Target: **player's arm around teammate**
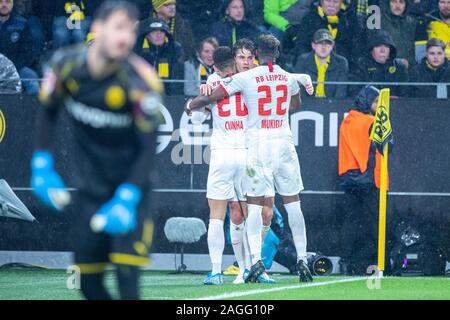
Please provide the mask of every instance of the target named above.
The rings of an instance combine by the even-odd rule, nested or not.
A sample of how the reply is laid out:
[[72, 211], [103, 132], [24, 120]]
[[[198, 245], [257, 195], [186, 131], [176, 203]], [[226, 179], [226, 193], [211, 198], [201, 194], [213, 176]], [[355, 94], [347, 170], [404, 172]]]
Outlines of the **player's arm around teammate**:
[[[240, 166], [237, 160], [240, 154], [245, 155], [245, 148], [242, 140], [244, 127], [235, 126], [231, 124], [242, 123], [246, 113], [238, 115], [237, 99], [233, 97], [210, 105], [213, 121], [213, 133], [211, 137], [211, 157], [207, 185], [207, 195], [210, 212], [207, 240], [212, 269], [204, 280], [204, 285], [219, 285], [223, 284], [222, 275], [222, 257], [225, 244], [224, 223], [228, 201], [235, 196], [240, 200], [244, 200], [242, 192], [236, 192], [240, 189], [240, 177], [243, 173], [245, 161]], [[214, 67], [215, 73], [208, 78], [207, 85], [201, 88], [201, 93], [208, 94], [211, 87], [218, 86], [222, 79], [236, 72], [232, 56], [231, 49], [227, 47], [218, 47], [214, 53]], [[242, 106], [238, 106], [240, 111]]]

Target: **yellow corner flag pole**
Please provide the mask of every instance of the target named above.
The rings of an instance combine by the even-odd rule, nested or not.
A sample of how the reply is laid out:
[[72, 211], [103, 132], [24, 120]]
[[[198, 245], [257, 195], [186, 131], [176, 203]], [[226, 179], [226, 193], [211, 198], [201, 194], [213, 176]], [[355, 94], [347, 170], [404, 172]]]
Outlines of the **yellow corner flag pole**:
[[382, 151], [382, 160], [380, 174], [380, 191], [379, 214], [378, 252], [378, 266], [379, 276], [383, 278], [383, 273], [385, 269], [385, 257], [386, 235], [386, 213], [387, 191], [388, 161], [388, 143], [392, 136], [392, 130], [389, 118], [390, 90], [387, 88], [381, 90], [378, 102], [375, 119], [371, 134], [371, 140], [375, 142], [380, 151]]
[[383, 278], [383, 273], [385, 269], [385, 252], [386, 230], [386, 213], [387, 191], [387, 183], [388, 161], [388, 143], [384, 147], [382, 161], [381, 165], [380, 180], [380, 192], [379, 215], [379, 226], [378, 249], [378, 264], [379, 276]]

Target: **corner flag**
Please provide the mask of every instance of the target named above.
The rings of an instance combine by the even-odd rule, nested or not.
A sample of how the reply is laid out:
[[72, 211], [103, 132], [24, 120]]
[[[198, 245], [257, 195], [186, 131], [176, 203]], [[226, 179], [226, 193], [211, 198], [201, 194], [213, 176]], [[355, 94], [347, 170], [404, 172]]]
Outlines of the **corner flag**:
[[381, 90], [376, 111], [375, 120], [371, 133], [370, 138], [375, 143], [377, 148], [382, 155], [384, 155], [384, 147], [388, 142], [393, 143], [393, 136], [392, 129], [389, 116], [390, 110], [390, 88], [386, 88]]
[[375, 121], [371, 133], [370, 138], [375, 144], [382, 156], [381, 170], [380, 175], [380, 192], [379, 215], [378, 251], [378, 266], [379, 276], [382, 277], [385, 266], [385, 253], [386, 231], [386, 213], [387, 191], [388, 156], [388, 143], [393, 141], [393, 136], [392, 129], [389, 117], [390, 97], [390, 89], [386, 88], [381, 90], [376, 111]]

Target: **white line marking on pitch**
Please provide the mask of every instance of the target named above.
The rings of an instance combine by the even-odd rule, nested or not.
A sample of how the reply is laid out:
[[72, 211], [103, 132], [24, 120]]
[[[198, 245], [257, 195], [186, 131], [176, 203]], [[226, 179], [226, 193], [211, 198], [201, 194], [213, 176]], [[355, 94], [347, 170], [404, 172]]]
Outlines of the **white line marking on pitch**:
[[232, 298], [258, 294], [268, 293], [280, 291], [305, 288], [316, 287], [330, 285], [341, 283], [352, 282], [364, 280], [367, 280], [367, 277], [358, 277], [356, 278], [351, 278], [336, 280], [320, 282], [298, 285], [279, 287], [267, 289], [258, 289], [246, 291], [228, 293], [217, 295], [208, 296], [195, 299], [196, 300], [216, 300]]

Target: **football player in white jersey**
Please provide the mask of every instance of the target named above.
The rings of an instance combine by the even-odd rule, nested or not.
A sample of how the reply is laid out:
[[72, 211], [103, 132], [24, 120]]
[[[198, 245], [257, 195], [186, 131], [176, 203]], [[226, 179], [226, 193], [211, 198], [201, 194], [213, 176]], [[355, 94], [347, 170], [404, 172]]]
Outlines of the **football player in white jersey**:
[[[251, 261], [248, 243], [245, 231], [245, 227], [244, 220], [246, 216], [246, 204], [235, 196], [229, 203], [230, 213], [230, 236], [234, 253], [239, 266], [239, 272], [236, 278], [232, 283], [239, 284], [243, 283], [251, 268]], [[237, 72], [243, 72], [256, 67], [255, 60], [256, 47], [252, 40], [244, 38], [237, 41], [233, 47], [233, 54]], [[263, 237], [270, 227], [271, 218], [273, 214], [273, 197], [265, 199], [265, 204], [263, 210]], [[222, 72], [220, 76], [216, 73], [210, 76], [206, 85], [201, 85], [200, 90], [202, 94], [209, 95], [218, 84], [217, 80], [226, 73]], [[199, 123], [203, 122], [209, 114], [208, 110], [194, 111], [191, 117], [191, 121], [195, 121]], [[258, 282], [263, 283], [276, 283], [265, 273], [259, 277]], [[236, 100], [230, 99], [231, 104], [236, 103]], [[242, 135], [235, 135], [236, 138], [241, 139]], [[218, 130], [215, 133], [216, 136], [222, 132]], [[235, 179], [234, 184], [240, 184]], [[212, 276], [211, 280], [216, 279]]]
[[289, 123], [288, 109], [295, 110], [300, 107], [300, 101], [298, 79], [284, 70], [274, 63], [279, 54], [279, 47], [280, 43], [273, 35], [265, 34], [258, 38], [257, 53], [261, 65], [248, 71], [237, 74], [221, 83], [219, 88], [215, 89], [210, 96], [200, 96], [187, 103], [185, 107], [188, 114], [195, 109], [237, 93], [241, 93], [248, 106], [248, 114], [246, 138], [247, 144], [246, 188], [248, 212], [247, 223], [247, 234], [252, 260], [252, 267], [245, 282], [257, 282], [259, 276], [266, 271], [261, 260], [261, 244], [262, 218], [261, 214], [265, 196], [274, 196], [276, 190], [282, 197], [287, 214], [297, 253], [299, 278], [302, 283], [313, 280], [306, 261], [306, 233], [304, 219], [301, 209], [299, 193], [303, 188], [298, 158], [293, 141]]
[[[238, 93], [218, 101], [210, 106], [213, 122], [213, 131], [210, 144], [211, 154], [207, 184], [207, 196], [210, 209], [210, 217], [207, 240], [212, 267], [212, 271], [208, 274], [204, 281], [204, 285], [217, 285], [223, 283], [221, 271], [223, 251], [225, 244], [225, 239], [223, 227], [228, 200], [235, 198], [239, 201], [245, 201], [244, 193], [242, 189], [242, 180], [245, 174], [246, 157], [245, 134], [247, 116], [248, 112], [240, 93]], [[231, 49], [227, 47], [218, 47], [214, 53], [214, 65], [215, 73], [208, 78], [207, 84], [212, 88], [218, 87], [223, 79], [228, 77], [235, 73], [235, 65]]]
[[[238, 284], [243, 283], [251, 267], [251, 261], [248, 242], [246, 235], [244, 221], [246, 214], [246, 205], [233, 199], [229, 202], [230, 214], [230, 236], [234, 252], [240, 271], [233, 283]], [[255, 63], [256, 47], [253, 41], [246, 38], [242, 38], [236, 42], [232, 49], [237, 73], [247, 71], [257, 66]], [[265, 203], [263, 209], [263, 238], [270, 228], [270, 225], [273, 213], [273, 197], [265, 198]], [[265, 272], [258, 280], [258, 282], [267, 283], [274, 283], [275, 281], [269, 277]]]

